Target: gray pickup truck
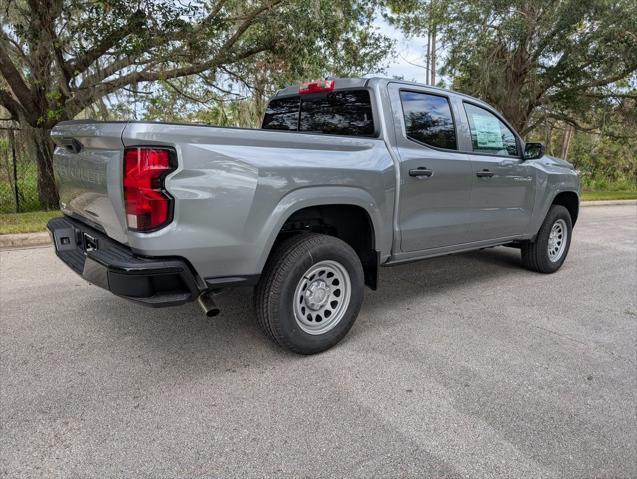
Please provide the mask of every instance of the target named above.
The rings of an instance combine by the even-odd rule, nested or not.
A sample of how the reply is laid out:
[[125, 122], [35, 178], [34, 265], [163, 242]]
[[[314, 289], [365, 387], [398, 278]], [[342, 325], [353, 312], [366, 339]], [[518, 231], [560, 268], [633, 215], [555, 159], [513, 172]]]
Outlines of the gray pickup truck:
[[579, 207], [579, 178], [571, 164], [545, 155], [542, 143], [525, 143], [497, 111], [475, 98], [415, 83], [379, 78], [317, 81], [281, 89], [269, 102], [261, 130], [146, 122], [69, 121], [58, 124], [51, 134], [56, 144], [54, 166], [64, 215], [48, 222], [58, 257], [84, 279], [126, 299], [150, 306], [171, 306], [197, 300], [209, 317], [219, 313], [214, 296], [229, 287], [254, 286], [254, 304], [259, 325], [278, 345], [303, 355], [320, 352], [338, 343], [353, 325], [361, 307], [364, 286], [377, 289], [378, 267], [500, 245], [520, 247], [523, 266], [542, 273], [555, 273], [566, 259]]

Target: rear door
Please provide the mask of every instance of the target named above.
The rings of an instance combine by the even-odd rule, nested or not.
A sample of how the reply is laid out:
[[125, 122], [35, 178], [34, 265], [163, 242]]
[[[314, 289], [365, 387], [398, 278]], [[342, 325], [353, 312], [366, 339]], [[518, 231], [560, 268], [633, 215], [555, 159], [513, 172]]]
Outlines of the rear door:
[[82, 221], [102, 231], [115, 240], [123, 243], [127, 243], [122, 188], [122, 164], [123, 152], [122, 133], [127, 123], [112, 123], [85, 121], [62, 122], [54, 128], [51, 135], [56, 145], [53, 161], [53, 167], [60, 197], [61, 207], [64, 213]]
[[401, 251], [406, 252], [422, 251], [451, 246], [467, 242], [470, 218], [470, 192], [473, 176], [470, 156], [458, 150], [457, 131], [450, 100], [444, 92], [396, 83], [389, 83], [389, 90], [394, 123], [397, 150], [400, 160], [399, 228], [401, 233]]
[[471, 228], [469, 232], [469, 241], [479, 241], [513, 237], [524, 233], [530, 221], [534, 196], [535, 169], [522, 160], [521, 142], [512, 129], [494, 112], [480, 105], [466, 101], [458, 101], [461, 119], [466, 122], [465, 130], [470, 133], [460, 140], [465, 141], [464, 150], [469, 151], [473, 170], [473, 183], [471, 195]]

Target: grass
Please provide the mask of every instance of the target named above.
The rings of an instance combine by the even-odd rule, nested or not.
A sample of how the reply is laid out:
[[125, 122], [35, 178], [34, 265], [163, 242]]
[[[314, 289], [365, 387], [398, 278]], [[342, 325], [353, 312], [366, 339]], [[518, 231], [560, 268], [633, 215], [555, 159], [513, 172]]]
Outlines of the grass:
[[618, 200], [633, 199], [637, 199], [637, 189], [632, 191], [584, 191], [582, 194], [582, 201], [605, 200]]
[[[34, 164], [24, 163], [20, 162], [18, 169], [18, 186], [20, 211], [38, 211], [40, 207], [37, 182], [37, 171]], [[5, 168], [0, 170], [0, 213], [8, 213], [15, 212], [16, 207], [15, 200], [14, 186], [9, 180], [9, 174]], [[0, 160], [0, 166], [7, 166], [2, 164]]]
[[0, 234], [6, 234], [25, 233], [45, 231], [48, 220], [61, 215], [61, 211], [38, 211], [40, 212], [16, 213], [4, 213], [0, 214]]

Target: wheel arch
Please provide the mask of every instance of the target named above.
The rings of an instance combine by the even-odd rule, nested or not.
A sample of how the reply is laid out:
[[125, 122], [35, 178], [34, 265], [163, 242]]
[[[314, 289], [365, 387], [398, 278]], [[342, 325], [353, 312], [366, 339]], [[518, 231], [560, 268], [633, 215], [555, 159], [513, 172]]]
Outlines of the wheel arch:
[[365, 273], [365, 283], [373, 289], [376, 289], [378, 265], [387, 240], [382, 229], [383, 222], [381, 212], [372, 197], [363, 189], [351, 187], [310, 187], [292, 192], [284, 197], [276, 207], [266, 243], [260, 261], [259, 268], [262, 269], [277, 243], [286, 235], [308, 231], [319, 232], [340, 238], [351, 246], [359, 254]]
[[563, 191], [556, 194], [552, 201], [551, 205], [559, 205], [563, 206], [568, 210], [571, 217], [572, 225], [574, 226], [577, 220], [579, 212], [579, 197], [577, 193], [573, 191]]

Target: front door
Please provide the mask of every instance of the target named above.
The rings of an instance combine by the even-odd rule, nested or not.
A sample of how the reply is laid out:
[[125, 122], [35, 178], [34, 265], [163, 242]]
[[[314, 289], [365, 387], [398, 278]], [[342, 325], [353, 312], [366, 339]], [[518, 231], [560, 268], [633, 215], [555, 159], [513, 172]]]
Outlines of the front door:
[[458, 151], [457, 133], [449, 99], [442, 93], [423, 88], [390, 84], [389, 88], [394, 120], [397, 150], [400, 160], [399, 226], [402, 252], [416, 252], [457, 245], [468, 241], [469, 223], [470, 195], [473, 179], [473, 171], [469, 155]]
[[471, 241], [478, 241], [512, 237], [526, 233], [531, 217], [534, 194], [535, 169], [522, 159], [520, 142], [510, 128], [492, 112], [484, 108], [465, 101], [461, 107], [468, 123], [471, 143], [466, 149], [472, 151], [471, 160], [474, 177], [471, 198], [471, 226], [469, 237]]

